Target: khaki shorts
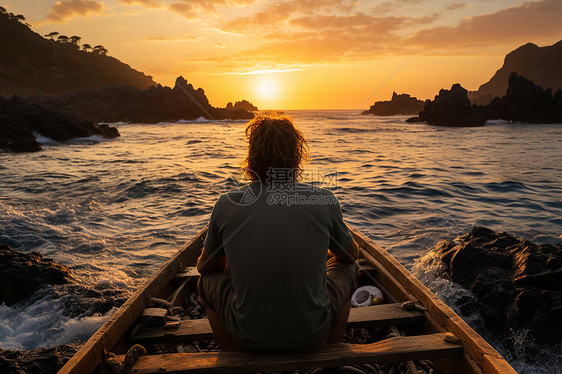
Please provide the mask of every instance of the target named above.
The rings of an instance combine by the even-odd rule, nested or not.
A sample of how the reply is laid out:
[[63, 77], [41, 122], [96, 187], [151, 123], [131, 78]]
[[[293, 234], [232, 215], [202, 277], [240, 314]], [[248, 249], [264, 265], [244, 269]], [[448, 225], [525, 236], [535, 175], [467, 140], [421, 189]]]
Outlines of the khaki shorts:
[[[336, 261], [335, 257], [331, 257], [326, 263], [327, 277], [327, 293], [331, 309], [331, 323], [334, 327], [337, 323], [337, 317], [339, 312], [342, 308], [351, 298], [352, 293], [357, 287], [357, 273], [358, 267], [356, 263], [353, 264]], [[234, 293], [231, 278], [229, 273], [219, 272], [201, 276], [198, 285], [200, 297], [218, 313], [225, 328], [231, 332], [229, 319]]]

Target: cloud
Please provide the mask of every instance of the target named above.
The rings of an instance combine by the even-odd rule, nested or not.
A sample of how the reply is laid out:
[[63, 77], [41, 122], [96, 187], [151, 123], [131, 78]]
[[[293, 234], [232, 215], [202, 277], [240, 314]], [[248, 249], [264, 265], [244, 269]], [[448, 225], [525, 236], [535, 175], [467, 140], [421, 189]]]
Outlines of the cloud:
[[180, 0], [180, 2], [171, 3], [168, 8], [171, 11], [179, 14], [188, 19], [194, 19], [200, 17], [201, 13], [210, 14], [218, 14], [219, 12], [218, 8], [220, 5], [220, 9], [236, 6], [249, 5], [258, 0]]
[[458, 2], [457, 2], [449, 4], [446, 8], [446, 10], [451, 11], [460, 9], [465, 8], [470, 6], [470, 4], [466, 3]]
[[358, 3], [353, 0], [288, 0], [290, 1], [275, 2], [249, 16], [239, 17], [228, 22], [222, 27], [226, 30], [232, 31], [251, 30], [257, 27], [263, 27], [271, 29], [275, 29], [284, 25], [290, 18], [294, 14], [314, 14], [320, 11], [326, 11], [340, 13], [349, 13]]
[[175, 42], [188, 41], [192, 41], [202, 39], [199, 37], [147, 37], [143, 40], [150, 42]]
[[61, 1], [58, 1], [52, 6], [47, 15], [46, 20], [58, 23], [63, 23], [72, 18], [79, 16], [87, 16], [91, 14], [99, 14], [103, 13], [104, 5], [103, 3], [89, 0], [65, 0]]
[[530, 41], [557, 38], [562, 37], [562, 24], [559, 19], [562, 12], [562, 0], [540, 0], [533, 2], [529, 2], [491, 13], [462, 19], [457, 26], [442, 26], [420, 30], [402, 42], [406, 45], [417, 46], [441, 49], [460, 49], [472, 47], [486, 47], [511, 43], [524, 43]]
[[159, 0], [119, 0], [120, 2], [125, 4], [128, 5], [133, 5], [138, 4], [146, 7], [147, 8], [159, 8], [163, 7]]

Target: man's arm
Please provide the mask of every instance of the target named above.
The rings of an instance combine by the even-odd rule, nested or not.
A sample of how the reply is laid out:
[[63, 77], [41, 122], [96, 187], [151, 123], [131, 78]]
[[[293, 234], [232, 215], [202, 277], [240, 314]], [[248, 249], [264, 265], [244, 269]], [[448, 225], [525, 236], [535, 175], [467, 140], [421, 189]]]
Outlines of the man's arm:
[[352, 242], [346, 250], [341, 252], [335, 253], [334, 255], [337, 261], [338, 261], [346, 263], [354, 263], [356, 260], [358, 256], [358, 247], [354, 240]]
[[198, 272], [202, 275], [206, 275], [215, 272], [219, 271], [223, 271], [226, 263], [226, 256], [220, 256], [210, 255], [207, 251], [203, 250], [198, 260], [197, 264], [197, 268]]

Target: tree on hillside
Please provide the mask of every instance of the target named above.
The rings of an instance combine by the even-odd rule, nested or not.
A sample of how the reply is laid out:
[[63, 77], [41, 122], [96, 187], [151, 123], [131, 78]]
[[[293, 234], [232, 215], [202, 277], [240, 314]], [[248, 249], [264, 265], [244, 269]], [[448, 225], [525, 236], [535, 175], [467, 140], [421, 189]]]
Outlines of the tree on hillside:
[[7, 12], [5, 8], [1, 6], [0, 7], [0, 13], [2, 14], [6, 14]]
[[87, 44], [83, 44], [82, 47], [82, 49], [86, 52], [87, 52], [92, 49], [91, 45]]
[[51, 40], [55, 40], [54, 39], [58, 34], [59, 36], [59, 32], [53, 31], [55, 32], [52, 32], [43, 36], [51, 38]]
[[58, 42], [64, 43], [68, 43], [68, 39], [70, 39], [65, 35], [59, 35], [57, 39]]
[[93, 47], [93, 52], [99, 54], [106, 55], [108, 51], [108, 50], [101, 45], [97, 45]]
[[74, 45], [79, 46], [79, 42], [81, 41], [81, 37], [77, 36], [72, 36], [69, 38], [69, 42]]
[[20, 21], [21, 22], [25, 21], [25, 16], [24, 16], [20, 14], [19, 14], [15, 16], [16, 20]]

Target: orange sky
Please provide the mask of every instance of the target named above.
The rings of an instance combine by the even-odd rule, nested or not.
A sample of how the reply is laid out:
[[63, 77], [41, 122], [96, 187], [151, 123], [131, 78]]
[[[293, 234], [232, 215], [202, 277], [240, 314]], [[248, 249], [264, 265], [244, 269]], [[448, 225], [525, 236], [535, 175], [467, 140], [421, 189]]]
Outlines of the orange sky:
[[83, 43], [104, 45], [111, 55], [154, 77], [155, 82], [172, 86], [176, 76], [182, 75], [196, 87], [203, 87], [212, 105], [223, 106], [229, 101], [247, 99], [262, 109], [367, 109], [375, 100], [388, 100], [392, 92], [409, 93], [422, 99], [433, 98], [440, 88], [448, 88], [457, 81], [470, 91], [485, 83], [502, 64], [506, 53], [527, 42], [548, 46], [562, 39], [562, 0], [474, 0], [467, 2], [450, 0], [196, 0], [10, 0], [3, 4], [9, 12], [25, 14], [35, 31], [41, 34], [56, 31], [69, 36], [80, 35]]

